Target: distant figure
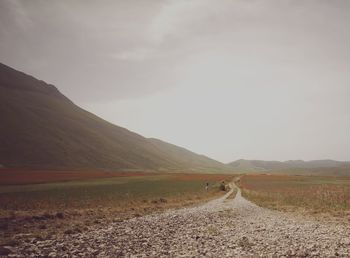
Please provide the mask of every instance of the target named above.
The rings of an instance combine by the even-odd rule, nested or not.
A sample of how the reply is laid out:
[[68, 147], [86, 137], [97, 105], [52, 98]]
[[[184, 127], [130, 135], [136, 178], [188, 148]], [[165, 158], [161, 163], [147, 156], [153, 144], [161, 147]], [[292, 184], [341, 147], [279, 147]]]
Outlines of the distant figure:
[[225, 181], [222, 181], [220, 185], [220, 190], [222, 191], [226, 191]]
[[206, 189], [207, 192], [209, 188], [209, 183], [207, 181], [206, 185], [205, 189]]

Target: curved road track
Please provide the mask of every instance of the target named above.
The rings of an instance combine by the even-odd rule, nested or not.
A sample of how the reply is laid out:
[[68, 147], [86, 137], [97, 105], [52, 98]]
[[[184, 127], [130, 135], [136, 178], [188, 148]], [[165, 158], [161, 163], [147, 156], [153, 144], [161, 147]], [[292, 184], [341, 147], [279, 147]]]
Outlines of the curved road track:
[[150, 215], [112, 224], [105, 228], [99, 228], [79, 234], [71, 235], [66, 235], [58, 239], [25, 243], [16, 249], [18, 256], [37, 256], [44, 255], [62, 257], [149, 257], [287, 257], [350, 257], [350, 225], [326, 224], [294, 215], [261, 208], [242, 197], [239, 189], [234, 199], [226, 199], [232, 192], [232, 190], [224, 196], [200, 206]]

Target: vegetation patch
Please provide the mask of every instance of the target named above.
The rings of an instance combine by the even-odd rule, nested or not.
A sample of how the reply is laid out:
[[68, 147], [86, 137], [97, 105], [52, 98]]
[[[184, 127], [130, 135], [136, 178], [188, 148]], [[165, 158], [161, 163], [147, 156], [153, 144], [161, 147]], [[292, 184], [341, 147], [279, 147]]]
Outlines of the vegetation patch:
[[281, 210], [291, 210], [297, 208], [302, 209], [310, 213], [330, 213], [334, 215], [339, 214], [348, 214], [350, 210], [350, 177], [300, 176], [274, 175], [246, 175], [241, 178], [239, 185], [242, 189], [242, 195], [261, 206]]
[[[17, 239], [23, 240], [41, 236], [46, 239], [56, 234], [75, 234], [87, 230], [93, 226], [101, 226], [111, 222], [117, 223], [123, 220], [169, 209], [192, 205], [215, 198], [223, 194], [219, 189], [220, 182], [232, 180], [233, 176], [223, 175], [218, 175], [154, 174], [130, 174], [130, 176], [115, 176], [108, 178], [91, 178], [66, 182], [45, 183], [39, 184], [0, 185], [0, 246], [5, 246]], [[204, 188], [209, 182], [209, 189]]]

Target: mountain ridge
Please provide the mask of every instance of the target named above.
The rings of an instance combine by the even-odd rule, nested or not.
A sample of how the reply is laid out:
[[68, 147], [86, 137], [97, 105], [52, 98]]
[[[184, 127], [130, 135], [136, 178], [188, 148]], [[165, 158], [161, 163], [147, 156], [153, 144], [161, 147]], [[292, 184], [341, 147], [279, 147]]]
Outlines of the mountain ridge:
[[338, 161], [329, 159], [319, 160], [312, 160], [308, 161], [300, 160], [275, 161], [255, 160], [250, 160], [241, 159], [228, 163], [227, 165], [237, 170], [255, 172], [271, 171], [276, 170], [299, 169], [329, 168], [344, 167], [350, 166], [350, 161]]

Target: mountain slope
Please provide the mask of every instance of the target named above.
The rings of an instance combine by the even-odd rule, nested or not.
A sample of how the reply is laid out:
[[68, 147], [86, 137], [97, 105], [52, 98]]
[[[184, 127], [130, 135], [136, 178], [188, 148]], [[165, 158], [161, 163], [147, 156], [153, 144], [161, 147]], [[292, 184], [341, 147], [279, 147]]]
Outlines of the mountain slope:
[[[15, 167], [72, 169], [112, 169], [139, 170], [143, 169], [152, 170], [167, 169], [165, 170], [198, 169], [208, 168], [221, 170], [227, 168], [223, 164], [180, 148], [176, 151], [182, 155], [175, 155], [164, 146], [121, 127], [112, 124], [80, 108], [63, 95], [53, 86], [4, 65], [0, 63], [0, 165], [7, 167]], [[188, 162], [188, 158], [195, 162]], [[190, 154], [190, 158], [186, 156]]]
[[241, 159], [230, 163], [227, 165], [235, 170], [255, 172], [278, 170], [299, 169], [305, 169], [326, 168], [330, 168], [345, 167], [350, 166], [350, 162], [343, 162], [331, 160], [317, 160], [311, 161], [295, 160], [291, 160], [283, 162], [277, 161], [250, 160]]
[[227, 167], [222, 168], [222, 164], [219, 162], [202, 155], [199, 155], [188, 150], [184, 148], [162, 141], [158, 139], [150, 138], [149, 140], [158, 148], [167, 154], [174, 161], [178, 163], [184, 164], [187, 168], [194, 168], [201, 169], [202, 171], [209, 170], [207, 171], [222, 169], [226, 170]]

